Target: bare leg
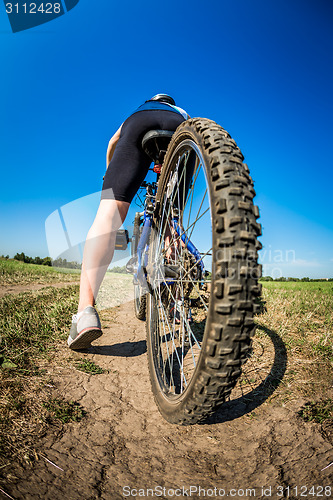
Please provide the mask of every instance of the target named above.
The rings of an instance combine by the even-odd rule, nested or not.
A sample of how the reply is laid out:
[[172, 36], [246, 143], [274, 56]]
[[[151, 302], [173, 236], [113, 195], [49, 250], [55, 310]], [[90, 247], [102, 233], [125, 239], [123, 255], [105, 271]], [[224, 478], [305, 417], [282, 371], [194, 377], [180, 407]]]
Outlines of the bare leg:
[[103, 199], [100, 203], [94, 222], [88, 233], [84, 249], [80, 285], [80, 297], [79, 301], [78, 312], [82, 311], [86, 307], [90, 305], [94, 305], [101, 283], [108, 267], [113, 257], [116, 237], [116, 232], [124, 221], [130, 204], [127, 202]]

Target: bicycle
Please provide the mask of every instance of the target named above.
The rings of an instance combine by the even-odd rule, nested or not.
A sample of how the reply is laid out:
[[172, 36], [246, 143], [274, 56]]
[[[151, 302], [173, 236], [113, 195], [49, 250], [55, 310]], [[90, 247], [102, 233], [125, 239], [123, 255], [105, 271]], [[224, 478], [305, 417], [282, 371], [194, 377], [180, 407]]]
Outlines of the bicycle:
[[255, 329], [253, 316], [259, 307], [255, 301], [262, 291], [258, 280], [261, 275], [257, 252], [261, 247], [258, 237], [261, 233], [261, 226], [257, 221], [260, 209], [252, 203], [255, 193], [247, 165], [242, 162], [244, 158], [235, 142], [223, 128], [211, 120], [195, 117], [182, 123], [175, 132], [150, 130], [143, 138], [142, 146], [153, 162], [157, 181], [141, 184], [146, 191], [143, 210], [136, 213], [132, 241], [132, 256], [127, 269], [134, 274], [135, 314], [140, 320], [146, 320], [148, 361], [153, 394], [159, 410], [168, 422], [180, 424], [193, 424], [212, 414], [228, 397], [241, 373], [241, 368], [251, 352], [251, 342]]

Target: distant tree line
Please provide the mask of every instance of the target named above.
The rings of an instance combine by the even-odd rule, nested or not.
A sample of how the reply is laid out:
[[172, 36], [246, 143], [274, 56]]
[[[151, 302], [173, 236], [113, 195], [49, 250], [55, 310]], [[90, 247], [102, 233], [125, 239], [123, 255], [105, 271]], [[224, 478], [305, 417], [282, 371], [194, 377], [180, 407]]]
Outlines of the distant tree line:
[[50, 257], [40, 258], [42, 257], [37, 257], [33, 258], [28, 256], [23, 253], [25, 252], [20, 252], [22, 253], [18, 253], [14, 256], [14, 260], [15, 260], [30, 264], [44, 265], [51, 266], [52, 262]]
[[125, 266], [119, 267], [121, 266], [116, 266], [114, 267], [109, 270], [110, 272], [119, 273], [127, 273], [126, 268]]
[[[42, 258], [38, 256], [34, 258], [28, 256], [21, 252], [22, 253], [17, 253], [14, 257], [15, 260], [20, 261], [25, 263], [50, 266], [56, 267], [76, 269], [81, 269], [81, 264], [75, 261], [67, 261], [66, 259], [58, 258], [53, 260], [49, 257]], [[305, 277], [301, 278], [289, 277], [284, 277], [274, 278], [270, 276], [264, 276], [259, 280], [269, 282], [269, 281], [282, 282], [322, 282], [333, 281], [333, 278], [313, 278]], [[118, 273], [126, 273], [126, 267], [115, 266], [108, 271]], [[0, 258], [5, 259], [9, 259], [9, 255], [1, 255]]]
[[[42, 258], [38, 256], [34, 258], [27, 256], [22, 252], [18, 253], [14, 256], [14, 260], [15, 260], [30, 264], [44, 265], [49, 266], [66, 268], [77, 269], [81, 269], [81, 264], [74, 261], [70, 262], [65, 259], [60, 258], [53, 260], [49, 257]], [[8, 259], [10, 256], [2, 257]]]
[[65, 259], [57, 258], [59, 259], [53, 260], [52, 261], [52, 266], [57, 267], [67, 268], [76, 269], [81, 269], [81, 263], [79, 263], [75, 261], [68, 261]]
[[266, 281], [287, 282], [320, 282], [333, 281], [333, 278], [314, 278], [314, 279], [307, 277], [300, 278], [288, 277], [281, 277], [273, 279], [271, 276], [265, 276], [261, 278], [261, 281]]

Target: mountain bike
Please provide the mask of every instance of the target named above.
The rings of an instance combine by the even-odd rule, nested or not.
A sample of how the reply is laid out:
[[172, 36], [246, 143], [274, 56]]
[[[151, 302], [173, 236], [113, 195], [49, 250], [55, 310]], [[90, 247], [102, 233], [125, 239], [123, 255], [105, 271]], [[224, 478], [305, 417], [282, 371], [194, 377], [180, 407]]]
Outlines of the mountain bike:
[[242, 154], [235, 142], [223, 128], [213, 121], [201, 118], [193, 118], [182, 123], [175, 132], [150, 130], [143, 138], [142, 146], [154, 163], [155, 181], [142, 183], [145, 194], [143, 210], [135, 215], [129, 271], [134, 274], [135, 313], [138, 318], [146, 321], [148, 362], [153, 394], [160, 412], [167, 421], [178, 424], [193, 424], [212, 414], [228, 397], [241, 373], [241, 368], [251, 352], [251, 340], [255, 331], [254, 316], [259, 307], [255, 301], [262, 291], [257, 279], [261, 276], [261, 267], [258, 263], [258, 250], [262, 247], [257, 238], [261, 235], [261, 226], [257, 221], [260, 209], [252, 203], [255, 193], [249, 171]]

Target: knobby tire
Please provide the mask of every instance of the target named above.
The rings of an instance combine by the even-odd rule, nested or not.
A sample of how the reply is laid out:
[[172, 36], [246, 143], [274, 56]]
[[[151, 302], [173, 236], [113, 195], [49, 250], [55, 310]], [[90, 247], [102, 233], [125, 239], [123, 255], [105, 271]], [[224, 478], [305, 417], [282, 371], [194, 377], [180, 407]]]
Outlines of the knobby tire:
[[[209, 198], [212, 239], [211, 280], [208, 291], [196, 300], [208, 300], [204, 331], [199, 343], [201, 348], [199, 354], [192, 355], [194, 368], [187, 386], [177, 390], [177, 381], [170, 360], [177, 355], [176, 348], [170, 354], [170, 333], [161, 332], [165, 323], [171, 323], [171, 313], [160, 315], [157, 293], [148, 293], [146, 312], [148, 361], [153, 393], [160, 412], [167, 421], [178, 424], [193, 424], [212, 414], [229, 396], [241, 373], [241, 368], [251, 351], [251, 340], [255, 331], [254, 315], [257, 310], [256, 299], [262, 291], [258, 282], [261, 272], [257, 251], [262, 247], [257, 237], [261, 235], [261, 226], [256, 220], [259, 216], [259, 209], [252, 203], [255, 193], [247, 165], [243, 163], [243, 156], [235, 142], [225, 130], [213, 121], [201, 118], [193, 118], [181, 124], [173, 136], [167, 151], [158, 185], [153, 230], [162, 234], [163, 205], [170, 202], [170, 183], [175, 169], [179, 167], [180, 161], [177, 157], [177, 151], [185, 151], [187, 146], [201, 161], [206, 181]], [[156, 244], [151, 243], [150, 258], [153, 267], [154, 255], [159, 252]], [[167, 355], [161, 351], [169, 348], [167, 361], [160, 360]], [[196, 352], [200, 349], [191, 341], [191, 349]], [[181, 200], [175, 208], [183, 211]], [[170, 291], [171, 297], [175, 293], [176, 285]], [[170, 298], [165, 307], [171, 309]], [[194, 282], [193, 289], [200, 288]], [[166, 294], [162, 289], [160, 297]]]

